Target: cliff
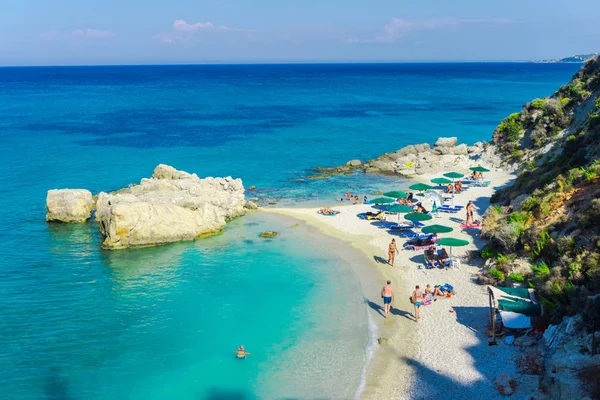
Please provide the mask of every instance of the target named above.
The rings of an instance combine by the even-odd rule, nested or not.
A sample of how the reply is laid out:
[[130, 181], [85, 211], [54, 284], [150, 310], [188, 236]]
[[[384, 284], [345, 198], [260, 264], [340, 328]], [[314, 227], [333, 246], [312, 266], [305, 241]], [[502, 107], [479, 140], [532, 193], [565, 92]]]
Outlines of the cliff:
[[[515, 170], [518, 175], [512, 185], [496, 192], [492, 199], [496, 206], [490, 208], [485, 216], [482, 233], [489, 241], [481, 256], [488, 260], [479, 278], [485, 284], [533, 287], [546, 312], [536, 324], [542, 327], [549, 326], [542, 352], [546, 367], [541, 376], [541, 393], [548, 396], [539, 398], [565, 399], [575, 396], [600, 396], [600, 348], [598, 344], [600, 335], [600, 222], [600, 61], [597, 57], [588, 61], [569, 83], [548, 98], [536, 99], [526, 104], [521, 111], [505, 118], [494, 132], [492, 142], [504, 165]], [[553, 339], [555, 331], [559, 333], [559, 339]]]

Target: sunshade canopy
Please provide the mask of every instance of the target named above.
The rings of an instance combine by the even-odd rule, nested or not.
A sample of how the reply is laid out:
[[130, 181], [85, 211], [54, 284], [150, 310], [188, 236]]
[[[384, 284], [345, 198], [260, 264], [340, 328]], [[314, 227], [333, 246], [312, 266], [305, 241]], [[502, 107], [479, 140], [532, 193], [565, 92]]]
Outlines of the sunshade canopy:
[[455, 247], [465, 246], [469, 244], [469, 242], [465, 240], [453, 238], [442, 238], [436, 242], [436, 245]]
[[464, 177], [464, 174], [463, 174], [456, 172], [449, 172], [442, 175], [446, 176], [445, 177], [453, 179], [458, 179]]
[[447, 226], [442, 225], [434, 224], [436, 225], [432, 225], [424, 227], [420, 230], [424, 233], [448, 233], [454, 230], [452, 229], [454, 228]]
[[406, 193], [402, 191], [392, 191], [384, 193], [384, 197], [385, 196], [398, 199], [399, 198], [405, 198], [408, 196], [407, 193]]
[[433, 188], [433, 187], [427, 184], [423, 183], [418, 183], [410, 186], [408, 187], [412, 190], [421, 191], [425, 191]]
[[449, 184], [453, 182], [449, 179], [445, 178], [433, 178], [435, 179], [431, 179], [431, 182], [441, 185], [444, 184]]
[[480, 166], [475, 166], [477, 167], [471, 167], [470, 169], [471, 171], [480, 172], [489, 172], [491, 171], [485, 168]]
[[404, 218], [407, 220], [415, 222], [416, 221], [427, 221], [432, 219], [432, 216], [428, 214], [414, 212], [416, 213], [410, 213], [405, 215]]
[[413, 211], [413, 208], [409, 206], [400, 204], [397, 204], [386, 207], [386, 211], [393, 213], [408, 213]]
[[377, 198], [370, 200], [370, 203], [377, 204], [387, 204], [395, 202], [395, 200], [391, 198], [387, 197], [379, 197], [381, 198]]

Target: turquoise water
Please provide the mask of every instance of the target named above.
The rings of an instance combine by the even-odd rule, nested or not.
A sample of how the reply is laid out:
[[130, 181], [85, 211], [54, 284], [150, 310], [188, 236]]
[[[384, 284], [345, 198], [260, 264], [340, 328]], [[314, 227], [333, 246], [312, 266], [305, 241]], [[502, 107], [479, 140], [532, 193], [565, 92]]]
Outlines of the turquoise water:
[[[45, 192], [50, 188], [79, 187], [95, 191], [117, 189], [149, 175], [159, 162], [206, 176], [232, 175], [258, 187], [256, 195], [286, 203], [329, 202], [347, 190], [368, 195], [372, 190], [403, 185], [399, 180], [360, 175], [315, 181], [294, 181], [315, 166], [340, 164], [354, 158], [366, 159], [414, 142], [433, 141], [439, 136], [455, 136], [467, 143], [488, 139], [497, 122], [532, 98], [547, 95], [569, 80], [579, 66], [554, 64], [375, 64], [371, 65], [200, 66], [21, 68], [0, 68], [0, 144], [2, 184], [0, 188], [0, 381], [4, 387], [0, 399], [61, 399], [350, 398], [357, 388], [366, 351], [369, 325], [356, 270], [365, 259], [303, 228], [290, 228], [292, 221], [254, 214], [232, 222], [223, 235], [193, 243], [115, 252], [100, 251], [100, 238], [93, 224], [63, 226], [44, 223]], [[232, 351], [242, 343], [253, 355], [240, 363], [232, 358]], [[258, 240], [257, 233], [268, 228], [284, 232], [275, 240]], [[351, 358], [339, 348], [353, 349]]]

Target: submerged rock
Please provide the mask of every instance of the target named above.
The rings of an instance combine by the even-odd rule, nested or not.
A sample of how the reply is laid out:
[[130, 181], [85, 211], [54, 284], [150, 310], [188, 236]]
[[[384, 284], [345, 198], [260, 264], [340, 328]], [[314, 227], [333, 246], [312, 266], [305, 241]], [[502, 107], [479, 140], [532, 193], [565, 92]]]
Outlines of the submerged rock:
[[47, 212], [46, 217], [46, 221], [70, 222], [84, 222], [90, 218], [94, 207], [94, 202], [90, 191], [83, 189], [57, 189], [53, 190], [49, 190], [47, 194], [46, 205]]
[[179, 171], [172, 167], [160, 164], [155, 170], [151, 179], [143, 178], [140, 184], [111, 193], [102, 192], [98, 196], [96, 217], [99, 224], [100, 231], [105, 238], [103, 248], [118, 249], [139, 246], [147, 246], [194, 239], [220, 232], [226, 226], [226, 221], [245, 214], [244, 188], [240, 179], [209, 177], [201, 180], [196, 174]]
[[278, 234], [277, 232], [273, 231], [263, 231], [265, 232], [261, 232], [259, 236], [265, 238], [273, 238], [277, 236]]

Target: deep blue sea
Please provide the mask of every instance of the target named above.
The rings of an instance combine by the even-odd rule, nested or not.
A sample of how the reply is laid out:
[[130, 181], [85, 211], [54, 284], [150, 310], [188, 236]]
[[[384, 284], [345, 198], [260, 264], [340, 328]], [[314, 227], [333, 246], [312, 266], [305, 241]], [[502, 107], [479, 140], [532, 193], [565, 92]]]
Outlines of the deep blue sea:
[[[234, 176], [258, 188], [247, 195], [270, 198], [286, 204], [328, 203], [348, 190], [361, 195], [383, 188], [402, 188], [403, 181], [360, 174], [316, 181], [300, 180], [312, 167], [338, 165], [355, 158], [367, 159], [418, 141], [433, 143], [438, 136], [455, 136], [468, 144], [488, 139], [500, 120], [534, 98], [548, 95], [569, 80], [580, 66], [567, 64], [493, 63], [441, 64], [235, 65], [0, 68], [0, 384], [1, 399], [192, 399], [351, 398], [359, 386], [369, 343], [369, 321], [363, 296], [377, 301], [377, 293], [363, 293], [364, 283], [357, 271], [365, 259], [341, 245], [289, 220], [256, 213], [231, 222], [222, 235], [189, 243], [113, 252], [100, 250], [101, 239], [93, 222], [73, 225], [45, 224], [45, 193], [52, 188], [86, 188], [94, 192], [114, 190], [151, 175], [156, 164], [163, 163], [203, 176]], [[245, 361], [234, 360], [232, 351], [242, 343], [251, 354]], [[274, 240], [258, 239], [259, 231], [274, 228], [282, 233]]]

